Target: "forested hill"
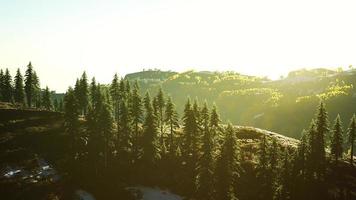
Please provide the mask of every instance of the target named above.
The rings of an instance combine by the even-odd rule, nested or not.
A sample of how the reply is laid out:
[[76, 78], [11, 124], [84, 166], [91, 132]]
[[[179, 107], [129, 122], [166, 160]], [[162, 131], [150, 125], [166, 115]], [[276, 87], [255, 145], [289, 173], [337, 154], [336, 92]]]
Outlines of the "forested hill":
[[310, 70], [301, 70], [290, 72], [287, 77], [282, 77], [278, 80], [271, 80], [264, 78], [243, 75], [235, 72], [214, 72], [204, 71], [200, 72], [190, 71], [180, 73], [155, 70], [144, 71], [126, 75], [126, 79], [133, 81], [138, 79], [143, 94], [148, 89], [152, 95], [156, 93], [161, 86], [163, 91], [171, 96], [181, 114], [187, 95], [193, 99], [198, 98], [199, 101], [207, 100], [209, 104], [215, 103], [219, 109], [223, 120], [229, 120], [234, 124], [253, 126], [282, 133], [292, 137], [299, 138], [302, 130], [307, 128], [318, 104], [322, 99], [325, 103], [329, 112], [330, 121], [334, 119], [339, 112], [345, 127], [352, 115], [356, 110], [356, 90], [354, 86], [356, 83], [356, 70], [352, 69], [345, 71], [340, 70], [336, 71], [321, 68]]

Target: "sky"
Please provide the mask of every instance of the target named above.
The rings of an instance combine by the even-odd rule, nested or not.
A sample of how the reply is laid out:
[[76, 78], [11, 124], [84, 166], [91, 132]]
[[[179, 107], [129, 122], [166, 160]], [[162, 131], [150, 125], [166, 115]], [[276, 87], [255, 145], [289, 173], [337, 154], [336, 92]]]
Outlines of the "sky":
[[31, 61], [41, 80], [41, 87], [47, 86], [58, 92], [64, 92], [69, 85], [73, 85], [76, 79], [85, 70], [90, 77], [94, 75], [99, 82], [109, 83], [115, 73], [122, 75], [152, 68], [182, 72], [188, 70], [235, 71], [245, 74], [277, 78], [288, 73], [288, 71], [304, 68], [325, 67], [329, 68], [346, 67], [356, 63], [356, 2], [352, 0], [243, 0], [118, 0], [114, 1], [100, 0], [0, 0], [0, 68], [9, 68], [12, 73], [18, 68], [24, 72], [29, 61]]

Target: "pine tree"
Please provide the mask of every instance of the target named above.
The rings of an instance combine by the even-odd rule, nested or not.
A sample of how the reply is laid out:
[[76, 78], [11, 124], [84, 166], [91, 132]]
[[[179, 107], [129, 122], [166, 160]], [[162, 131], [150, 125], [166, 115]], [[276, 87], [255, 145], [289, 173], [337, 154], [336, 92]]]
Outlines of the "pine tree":
[[43, 90], [42, 101], [42, 106], [47, 110], [51, 110], [52, 108], [51, 93], [49, 90], [48, 86], [47, 85], [44, 91]]
[[[214, 170], [213, 149], [213, 143], [210, 131], [209, 124], [209, 111], [206, 102], [202, 108], [201, 115], [203, 125], [202, 130], [203, 128], [203, 137], [202, 141], [203, 145], [201, 150], [202, 154], [199, 160], [198, 164], [197, 191], [197, 196], [201, 199], [213, 199], [214, 191], [214, 173], [213, 175]], [[168, 103], [167, 108], [168, 110]]]
[[235, 133], [231, 124], [228, 124], [226, 131], [226, 135], [218, 157], [217, 163], [216, 174], [216, 181], [217, 199], [222, 200], [229, 200], [236, 199], [236, 195], [234, 186], [240, 173], [239, 153], [239, 148], [237, 142], [236, 133]]
[[341, 158], [342, 158], [343, 150], [343, 133], [341, 121], [340, 116], [338, 115], [335, 120], [334, 127], [332, 132], [330, 148], [331, 150], [331, 154], [336, 162]]
[[25, 73], [25, 87], [26, 99], [28, 107], [32, 107], [33, 102], [34, 98], [35, 89], [34, 86], [34, 71], [31, 62], [28, 63], [27, 69]]
[[351, 149], [350, 154], [350, 163], [352, 167], [353, 165], [353, 161], [354, 149], [354, 145], [356, 138], [356, 118], [355, 113], [351, 119], [350, 124], [348, 130], [348, 139], [350, 146]]
[[108, 166], [108, 159], [110, 151], [110, 141], [112, 141], [113, 133], [113, 121], [112, 112], [110, 104], [103, 102], [103, 106], [101, 107], [98, 120], [99, 128], [99, 132], [102, 137], [103, 137], [104, 141], [103, 140], [104, 146], [104, 150], [103, 148], [104, 156], [104, 167], [107, 168]]
[[5, 101], [2, 99], [4, 99], [3, 95], [4, 81], [4, 74], [2, 69], [0, 69], [0, 101]]
[[315, 139], [315, 147], [316, 171], [318, 180], [323, 179], [325, 171], [326, 163], [325, 142], [325, 138], [328, 134], [329, 132], [328, 123], [329, 125], [328, 119], [327, 112], [325, 108], [325, 103], [321, 102], [319, 107], [318, 110], [315, 123], [316, 125], [316, 134], [317, 132]]
[[156, 97], [157, 105], [157, 111], [158, 123], [160, 130], [160, 142], [162, 146], [163, 144], [165, 135], [164, 130], [164, 109], [166, 105], [166, 103], [164, 99], [164, 94], [162, 90], [162, 88], [160, 88]]
[[195, 184], [197, 173], [196, 169], [196, 165], [198, 158], [199, 146], [198, 141], [199, 143], [198, 134], [198, 126], [193, 109], [190, 102], [189, 98], [185, 106], [183, 118], [183, 145], [182, 144], [183, 150], [183, 158], [185, 163], [185, 171], [186, 175], [185, 180], [185, 186], [187, 189], [187, 193], [191, 195], [195, 192]]
[[39, 77], [38, 77], [36, 72], [34, 70], [33, 75], [33, 86], [34, 90], [33, 90], [35, 105], [36, 108], [40, 108], [41, 106], [41, 91]]
[[110, 86], [110, 94], [113, 101], [113, 112], [115, 120], [116, 121], [118, 121], [120, 101], [120, 90], [118, 76], [116, 72], [114, 76], [114, 77]]
[[85, 71], [84, 71], [79, 81], [79, 85], [78, 92], [79, 97], [78, 99], [81, 112], [81, 114], [86, 115], [89, 103], [89, 89], [87, 76]]
[[71, 140], [71, 148], [73, 155], [75, 152], [75, 146], [76, 142], [78, 139], [79, 126], [79, 122], [78, 115], [79, 117], [78, 106], [78, 102], [74, 94], [74, 90], [70, 87], [67, 91], [64, 98], [64, 124], [66, 132], [70, 136]]
[[[138, 158], [138, 154], [139, 136], [140, 138], [139, 129], [139, 124], [142, 123], [142, 116], [143, 112], [142, 107], [142, 101], [141, 97], [139, 93], [139, 89], [138, 82], [136, 81], [133, 88], [131, 98], [131, 103], [129, 106], [129, 110], [131, 117], [134, 134], [134, 141], [133, 139], [135, 157]], [[146, 101], [151, 101], [149, 100], [148, 100]]]
[[118, 146], [118, 150], [120, 159], [129, 163], [130, 155], [129, 155], [132, 150], [132, 144], [138, 145], [133, 141], [133, 139], [131, 133], [131, 125], [130, 123], [131, 121], [128, 107], [125, 101], [122, 101], [120, 106], [121, 110], [120, 115], [120, 126], [117, 128], [119, 129], [118, 134], [118, 142], [119, 142]]
[[[148, 103], [147, 107], [146, 114], [143, 126], [143, 140], [142, 149], [143, 151], [142, 160], [149, 169], [153, 169], [157, 159], [159, 158], [157, 139], [158, 132], [156, 119], [153, 113], [153, 108], [151, 103]], [[150, 97], [148, 93], [146, 93], [145, 102], [151, 102]]]
[[307, 141], [308, 139], [307, 145], [309, 148], [309, 150], [306, 155], [306, 178], [309, 180], [314, 180], [314, 174], [316, 174], [317, 168], [318, 157], [317, 152], [317, 143], [316, 138], [317, 140], [317, 134], [316, 125], [314, 121], [315, 120], [312, 120], [308, 131], [308, 136]]
[[210, 122], [210, 126], [213, 127], [217, 127], [217, 128], [219, 127], [219, 123], [221, 122], [220, 118], [217, 112], [217, 109], [215, 104], [213, 104], [213, 107], [211, 113]]
[[24, 104], [25, 99], [25, 95], [24, 88], [23, 78], [21, 74], [20, 69], [18, 69], [15, 77], [14, 80], [15, 85], [14, 90], [14, 98], [15, 102], [20, 104]]
[[6, 69], [3, 78], [3, 90], [2, 88], [3, 101], [8, 102], [12, 102], [13, 90], [12, 82], [12, 78], [8, 69]]
[[89, 89], [90, 91], [90, 103], [92, 107], [94, 107], [96, 103], [97, 99], [96, 96], [97, 90], [97, 86], [96, 81], [94, 76], [91, 81]]
[[176, 112], [175, 106], [172, 102], [172, 101], [171, 97], [168, 97], [166, 106], [165, 115], [165, 122], [169, 127], [170, 132], [169, 133], [169, 140], [168, 144], [169, 148], [169, 152], [173, 154], [175, 153], [174, 151], [176, 147], [175, 146], [174, 141], [176, 130], [177, 129], [179, 128], [178, 117], [177, 110]]

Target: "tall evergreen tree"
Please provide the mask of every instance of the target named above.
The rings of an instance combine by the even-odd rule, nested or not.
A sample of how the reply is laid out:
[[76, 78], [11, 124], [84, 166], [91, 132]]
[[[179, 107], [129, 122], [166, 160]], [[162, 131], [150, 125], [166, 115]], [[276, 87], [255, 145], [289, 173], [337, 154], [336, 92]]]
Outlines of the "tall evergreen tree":
[[120, 126], [117, 128], [119, 129], [118, 134], [118, 143], [119, 143], [117, 147], [118, 149], [120, 159], [129, 163], [130, 155], [131, 150], [132, 152], [132, 146], [133, 144], [137, 145], [133, 139], [132, 135], [131, 134], [131, 125], [130, 123], [131, 121], [129, 113], [129, 109], [125, 101], [122, 101], [120, 107], [121, 111], [119, 121], [120, 119]]
[[78, 138], [79, 126], [79, 122], [78, 115], [79, 117], [78, 106], [78, 102], [74, 93], [74, 90], [70, 87], [67, 91], [64, 98], [64, 119], [65, 123], [64, 124], [66, 132], [67, 132], [71, 139], [71, 150], [74, 155], [75, 152], [75, 145], [77, 142]]
[[0, 101], [3, 101], [4, 97], [3, 99], [3, 91], [4, 85], [3, 87], [4, 83], [4, 74], [2, 69], [0, 69]]
[[[199, 159], [198, 166], [197, 189], [197, 196], [201, 199], [214, 199], [214, 170], [213, 147], [213, 139], [211, 136], [209, 125], [209, 111], [206, 102], [202, 108], [201, 115], [203, 127], [202, 128], [203, 136], [202, 141], [203, 145], [201, 150], [202, 154]], [[167, 108], [168, 110], [168, 103]]]
[[157, 113], [159, 129], [160, 129], [160, 140], [162, 146], [163, 144], [165, 135], [164, 130], [164, 111], [166, 104], [166, 103], [164, 99], [164, 94], [162, 90], [162, 88], [160, 88], [156, 97], [157, 103], [158, 113]]
[[103, 106], [101, 107], [98, 120], [99, 128], [99, 132], [101, 136], [102, 136], [104, 140], [103, 143], [104, 147], [103, 151], [104, 155], [104, 167], [107, 168], [108, 166], [108, 159], [110, 151], [110, 142], [112, 141], [113, 135], [113, 121], [112, 112], [110, 104], [103, 102]]
[[3, 101], [8, 102], [12, 102], [13, 90], [12, 82], [12, 78], [10, 73], [8, 69], [6, 69], [3, 78], [3, 90], [2, 88]]
[[176, 146], [175, 148], [174, 140], [176, 131], [179, 127], [178, 118], [177, 110], [176, 112], [175, 106], [172, 101], [171, 97], [168, 97], [166, 106], [165, 115], [165, 122], [169, 127], [169, 138], [168, 142], [169, 152], [173, 154], [175, 150]]
[[[149, 103], [147, 106], [146, 114], [145, 119], [143, 126], [143, 138], [142, 149], [143, 151], [142, 160], [146, 166], [150, 169], [153, 169], [156, 163], [156, 161], [159, 157], [159, 151], [157, 141], [158, 130], [157, 129], [157, 124], [156, 119], [153, 113], [153, 108], [151, 103]], [[151, 102], [149, 94], [147, 93], [146, 92], [145, 102], [146, 102]]]
[[[138, 82], [136, 81], [133, 88], [131, 98], [131, 103], [129, 106], [129, 111], [132, 119], [132, 123], [134, 134], [134, 141], [133, 139], [134, 145], [134, 151], [136, 158], [138, 157], [138, 153], [139, 137], [140, 137], [139, 130], [139, 124], [142, 123], [142, 116], [143, 112], [142, 107], [142, 101], [141, 97], [139, 93], [139, 89]], [[146, 100], [149, 101], [151, 100]]]
[[41, 106], [41, 93], [40, 82], [39, 77], [38, 77], [36, 72], [34, 70], [33, 75], [33, 83], [34, 93], [33, 97], [34, 95], [35, 106], [36, 108], [40, 108]]
[[81, 112], [81, 114], [86, 115], [89, 103], [89, 89], [87, 76], [85, 71], [84, 71], [79, 81], [79, 85], [78, 92], [79, 97], [78, 99]]
[[237, 143], [236, 133], [235, 133], [231, 124], [228, 124], [226, 131], [226, 135], [222, 146], [220, 152], [217, 162], [216, 175], [217, 182], [216, 185], [217, 195], [217, 199], [225, 200], [229, 200], [236, 199], [236, 195], [234, 186], [240, 173], [239, 152], [239, 147]]
[[316, 125], [316, 134], [317, 132], [315, 139], [315, 154], [316, 164], [316, 174], [318, 179], [323, 179], [325, 172], [326, 162], [325, 143], [326, 143], [325, 139], [328, 135], [329, 131], [328, 125], [329, 125], [327, 112], [325, 108], [325, 103], [321, 102], [319, 107], [318, 110], [315, 123]]
[[34, 98], [35, 89], [34, 86], [34, 71], [31, 62], [28, 63], [27, 69], [25, 73], [25, 87], [26, 99], [28, 107], [32, 107], [33, 102]]
[[194, 111], [190, 102], [190, 98], [185, 105], [183, 119], [183, 134], [182, 138], [183, 146], [182, 144], [183, 150], [183, 158], [185, 163], [185, 174], [186, 172], [185, 181], [185, 186], [187, 189], [187, 193], [191, 195], [195, 192], [195, 185], [197, 173], [196, 169], [196, 165], [198, 158], [199, 149], [198, 128], [199, 128], [195, 116]]
[[210, 126], [213, 127], [219, 127], [219, 123], [221, 122], [220, 118], [217, 112], [217, 109], [215, 104], [213, 104], [213, 107], [211, 113], [210, 122]]
[[118, 76], [116, 72], [110, 86], [110, 94], [113, 101], [113, 112], [115, 120], [116, 121], [118, 121], [120, 101], [120, 90]]
[[356, 118], [355, 114], [354, 114], [351, 119], [350, 124], [348, 130], [348, 139], [350, 146], [350, 163], [352, 167], [353, 165], [353, 161], [354, 149], [354, 145], [356, 138]]
[[343, 150], [343, 133], [341, 121], [340, 116], [338, 115], [335, 120], [334, 127], [332, 132], [330, 148], [331, 150], [331, 154], [336, 162], [341, 158], [342, 158]]
[[25, 95], [24, 88], [23, 78], [21, 74], [20, 69], [18, 69], [16, 75], [14, 79], [15, 86], [14, 87], [14, 99], [16, 103], [18, 103], [23, 104], [25, 99]]
[[43, 108], [45, 108], [47, 110], [51, 110], [52, 108], [51, 93], [47, 85], [44, 91], [43, 90], [42, 100], [42, 104]]
[[92, 107], [94, 107], [96, 103], [97, 99], [96, 97], [97, 95], [96, 96], [97, 92], [97, 84], [94, 76], [91, 81], [89, 89], [90, 91], [90, 103]]

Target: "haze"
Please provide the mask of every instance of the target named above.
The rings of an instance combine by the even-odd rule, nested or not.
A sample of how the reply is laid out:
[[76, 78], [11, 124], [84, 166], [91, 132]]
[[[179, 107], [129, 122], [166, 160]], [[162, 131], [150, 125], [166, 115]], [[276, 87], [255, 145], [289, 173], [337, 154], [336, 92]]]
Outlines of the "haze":
[[335, 68], [348, 66], [356, 63], [356, 34], [354, 1], [301, 0], [292, 2], [275, 0], [265, 1], [236, 1], [180, 0], [175, 1], [165, 0], [136, 1], [131, 0], [113, 1], [71, 1], [67, 0], [57, 1], [37, 1], [1, 0], [0, 5], [0, 64], [2, 68], [8, 67], [12, 73], [19, 67], [23, 70], [30, 60], [41, 78], [41, 86], [47, 85], [58, 92], [64, 92], [68, 85], [72, 85], [77, 75], [86, 70], [89, 76], [95, 75], [98, 81], [105, 82], [116, 72], [122, 75], [151, 68], [158, 68], [164, 70], [183, 71], [192, 69], [197, 70], [233, 70], [241, 73], [276, 78], [293, 69], [319, 67]]

